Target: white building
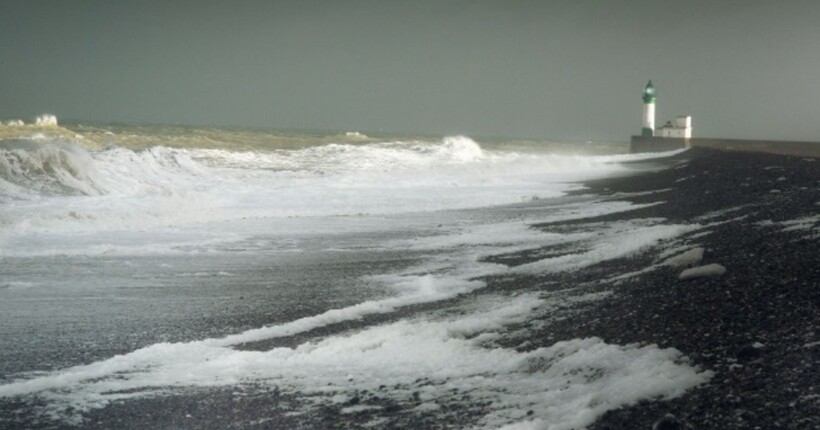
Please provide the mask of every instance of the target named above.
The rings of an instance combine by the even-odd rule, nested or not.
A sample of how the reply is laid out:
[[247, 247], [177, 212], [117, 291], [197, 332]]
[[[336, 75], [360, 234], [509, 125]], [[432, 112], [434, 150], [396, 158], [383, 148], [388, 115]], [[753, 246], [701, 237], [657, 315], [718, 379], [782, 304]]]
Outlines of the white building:
[[674, 122], [668, 121], [661, 127], [657, 129], [655, 136], [677, 138], [683, 138], [687, 139], [692, 137], [692, 120], [691, 116], [678, 115]]

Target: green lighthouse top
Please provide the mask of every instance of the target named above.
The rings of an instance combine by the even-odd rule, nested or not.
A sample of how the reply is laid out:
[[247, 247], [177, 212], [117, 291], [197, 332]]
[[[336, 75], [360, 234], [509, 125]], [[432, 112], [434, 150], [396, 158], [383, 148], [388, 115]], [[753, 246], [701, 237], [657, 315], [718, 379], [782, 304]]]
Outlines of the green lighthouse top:
[[651, 80], [650, 80], [644, 89], [643, 98], [644, 103], [654, 103], [656, 100], [656, 92]]

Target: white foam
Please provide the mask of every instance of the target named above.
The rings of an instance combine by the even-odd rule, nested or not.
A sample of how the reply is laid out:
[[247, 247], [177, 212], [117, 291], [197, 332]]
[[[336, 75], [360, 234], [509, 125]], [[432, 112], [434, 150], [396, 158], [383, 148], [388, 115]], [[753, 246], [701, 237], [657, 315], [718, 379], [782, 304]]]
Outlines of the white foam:
[[405, 306], [442, 300], [466, 293], [485, 286], [483, 281], [467, 281], [454, 277], [438, 277], [430, 275], [416, 276], [409, 275], [399, 276], [395, 275], [388, 278], [393, 278], [394, 282], [391, 287], [397, 291], [399, 295], [385, 299], [366, 301], [346, 308], [330, 310], [318, 315], [303, 318], [284, 324], [263, 327], [218, 339], [209, 340], [207, 344], [226, 346], [270, 339], [298, 334], [314, 329], [345, 321], [357, 320], [369, 315], [389, 313], [400, 307]]
[[689, 266], [699, 264], [703, 257], [704, 249], [699, 247], [692, 248], [689, 246], [674, 246], [677, 240], [664, 240], [669, 243], [664, 246], [672, 246], [659, 254], [659, 259], [666, 258], [659, 263], [650, 265], [641, 269], [608, 277], [604, 282], [611, 283], [615, 283], [651, 272], [661, 267], [666, 266], [674, 268]]
[[[507, 273], [509, 269], [504, 265], [478, 262], [483, 258], [494, 254], [514, 252], [557, 243], [571, 243], [597, 237], [599, 250], [586, 252], [579, 257], [589, 265], [637, 251], [664, 238], [675, 236], [695, 227], [669, 226], [651, 226], [640, 238], [632, 237], [633, 244], [625, 248], [615, 248], [615, 254], [606, 241], [620, 241], [621, 236], [629, 234], [632, 224], [619, 225], [611, 230], [616, 236], [601, 236], [595, 232], [564, 234], [548, 233], [532, 229], [529, 224], [522, 222], [499, 223], [472, 225], [453, 233], [410, 240], [393, 241], [390, 247], [403, 249], [449, 251], [435, 256], [428, 261], [391, 275], [370, 276], [368, 280], [378, 282], [395, 291], [396, 295], [385, 299], [368, 301], [342, 309], [336, 309], [283, 324], [258, 328], [209, 342], [219, 345], [232, 345], [294, 335], [336, 323], [360, 319], [368, 315], [388, 313], [407, 305], [443, 300], [481, 288], [485, 285], [483, 281], [473, 280], [483, 276]], [[599, 214], [626, 210], [631, 206], [612, 202], [592, 203], [591, 213]], [[582, 218], [588, 214], [577, 211], [575, 206], [567, 206], [565, 215], [557, 215], [564, 219]], [[582, 267], [576, 263], [552, 266], [553, 271], [567, 270]]]
[[663, 152], [649, 153], [639, 153], [621, 154], [597, 156], [594, 158], [599, 161], [611, 163], [616, 163], [629, 162], [642, 161], [672, 157], [688, 150], [688, 148]]
[[820, 238], [820, 215], [810, 215], [805, 217], [789, 220], [776, 222], [768, 220], [757, 222], [756, 225], [762, 227], [779, 226], [781, 232], [803, 232], [807, 234], [802, 239], [814, 240]]
[[[106, 252], [129, 253], [118, 238], [133, 237], [133, 233], [151, 231], [162, 237], [170, 230], [225, 231], [224, 226], [205, 228], [204, 224], [247, 219], [282, 219], [292, 217], [328, 217], [425, 212], [516, 203], [534, 196], [544, 199], [559, 196], [572, 187], [567, 181], [588, 179], [627, 170], [615, 160], [629, 160], [631, 156], [591, 157], [487, 151], [467, 137], [451, 137], [439, 142], [385, 142], [350, 145], [334, 144], [311, 146], [295, 150], [233, 151], [222, 149], [186, 149], [155, 146], [140, 150], [113, 147], [93, 151], [73, 142], [44, 136], [41, 140], [17, 140], [0, 150], [0, 198], [5, 206], [0, 221], [0, 254], [9, 255], [92, 254]], [[57, 249], [33, 249], [32, 243], [70, 244]], [[132, 244], [136, 253], [152, 249], [151, 244]], [[159, 246], [156, 251], [173, 250], [174, 246]], [[236, 235], [227, 235], [224, 240], [237, 240]]]
[[[420, 392], [427, 410], [456, 401], [467, 393], [474, 401], [491, 404], [479, 426], [491, 429], [510, 424], [563, 428], [582, 427], [609, 409], [650, 397], [680, 395], [684, 390], [707, 380], [710, 374], [690, 367], [678, 351], [648, 346], [607, 344], [598, 338], [576, 339], [533, 351], [521, 352], [492, 343], [511, 324], [527, 327], [536, 315], [542, 319], [568, 300], [563, 297], [541, 297], [535, 294], [483, 298], [452, 312], [401, 321], [303, 343], [296, 348], [277, 348], [267, 351], [238, 351], [231, 348], [239, 344], [299, 334], [328, 325], [393, 311], [402, 306], [447, 299], [485, 286], [476, 276], [509, 273], [507, 266], [479, 262], [485, 256], [560, 243], [583, 250], [563, 258], [541, 260], [542, 268], [528, 267], [530, 271], [573, 270], [640, 250], [673, 237], [697, 226], [663, 225], [663, 220], [655, 219], [616, 223], [604, 229], [599, 224], [575, 233], [553, 233], [531, 228], [527, 220], [498, 223], [491, 220], [451, 225], [439, 235], [391, 242], [389, 248], [436, 251], [417, 265], [397, 273], [369, 277], [363, 281], [380, 283], [394, 295], [277, 325], [258, 328], [230, 336], [185, 343], [161, 343], [95, 363], [38, 375], [0, 386], [0, 397], [37, 394], [47, 402], [48, 411], [64, 417], [102, 407], [114, 400], [167, 394], [188, 386], [214, 387], [241, 384], [274, 384], [285, 391], [312, 399], [314, 404], [337, 404], [362, 389], [375, 390], [380, 384], [393, 387], [388, 395], [397, 403], [408, 403], [414, 392]], [[555, 205], [553, 219], [578, 219], [635, 208], [626, 203], [587, 201], [587, 210], [579, 205]], [[609, 292], [573, 300], [597, 300]], [[424, 377], [434, 383], [417, 382]]]
[[57, 116], [49, 114], [44, 114], [39, 116], [35, 120], [34, 125], [39, 126], [58, 126]]
[[357, 139], [367, 139], [370, 138], [366, 135], [360, 132], [352, 131], [348, 131], [350, 132], [345, 132], [345, 137]]
[[400, 403], [407, 403], [414, 392], [419, 392], [426, 403], [436, 405], [458, 402], [463, 394], [469, 394], [473, 401], [491, 403], [480, 425], [489, 429], [526, 420], [566, 428], [586, 426], [607, 410], [646, 398], [678, 396], [688, 389], [707, 380], [711, 374], [690, 367], [679, 351], [652, 346], [610, 345], [596, 338], [577, 339], [527, 352], [518, 352], [513, 349], [483, 347], [475, 334], [526, 321], [534, 309], [549, 307], [550, 302], [529, 294], [510, 298], [504, 297], [488, 299], [468, 315], [436, 319], [406, 320], [366, 329], [356, 333], [305, 343], [295, 348], [276, 348], [269, 351], [238, 351], [208, 342], [195, 342], [183, 344], [159, 344], [107, 360], [1, 386], [0, 397], [37, 393], [50, 402], [52, 413], [65, 415], [70, 410], [81, 412], [105, 406], [109, 401], [164, 394], [174, 387], [212, 387], [248, 383], [276, 384], [284, 392], [297, 392], [314, 399], [312, 404], [338, 404], [339, 400], [360, 390], [376, 390], [381, 384], [393, 387], [386, 395]]
[[626, 201], [616, 201], [608, 201], [596, 202], [592, 204], [585, 202], [574, 203], [560, 206], [556, 212], [550, 216], [537, 219], [532, 221], [533, 224], [549, 224], [573, 220], [578, 220], [603, 216], [612, 214], [628, 212], [659, 205], [664, 204], [664, 201], [644, 204], [637, 204]]
[[100, 194], [99, 190], [94, 184], [93, 178], [95, 174], [93, 158], [88, 152], [75, 145], [40, 144], [33, 142], [28, 142], [23, 145], [11, 145], [0, 149], [0, 200], [7, 195], [21, 198], [26, 196], [25, 192], [44, 193], [54, 193], [64, 190], [71, 190], [84, 194], [91, 195]]
[[[535, 218], [529, 218], [518, 221], [506, 221], [483, 224], [473, 224], [463, 225], [433, 236], [393, 241], [384, 245], [389, 247], [416, 250], [472, 249], [476, 259], [494, 254], [509, 253], [562, 243], [581, 242], [598, 234], [592, 231], [578, 231], [571, 233], [559, 233], [551, 232], [546, 228], [536, 228], [532, 226], [575, 220], [582, 220], [610, 214], [621, 213], [652, 206], [656, 204], [635, 204], [624, 201], [585, 200], [580, 202], [542, 207], [537, 207], [531, 212], [538, 212]], [[540, 212], [551, 212], [550, 216], [544, 217]]]
[[816, 230], [820, 231], [820, 215], [813, 215], [792, 220], [784, 221], [779, 224], [787, 227], [782, 230], [784, 231], [809, 231]]
[[601, 226], [586, 245], [587, 249], [583, 252], [547, 258], [515, 267], [510, 270], [515, 273], [532, 274], [551, 273], [570, 270], [576, 270], [609, 260], [629, 256], [645, 249], [659, 245], [687, 233], [702, 228], [698, 225], [671, 225], [661, 224], [659, 220], [650, 220], [635, 220], [613, 223], [606, 226]]

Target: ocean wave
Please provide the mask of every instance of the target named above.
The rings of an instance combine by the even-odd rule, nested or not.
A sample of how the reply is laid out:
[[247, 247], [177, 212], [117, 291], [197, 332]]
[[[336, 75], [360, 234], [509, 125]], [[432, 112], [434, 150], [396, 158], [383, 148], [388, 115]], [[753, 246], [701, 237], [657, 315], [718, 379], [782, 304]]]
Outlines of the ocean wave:
[[[362, 183], [388, 180], [402, 186], [429, 185], [442, 182], [463, 186], [492, 182], [503, 182], [512, 178], [522, 180], [547, 174], [566, 174], [570, 180], [576, 172], [610, 171], [615, 164], [643, 157], [639, 155], [601, 156], [579, 156], [486, 150], [478, 143], [465, 136], [446, 137], [439, 141], [410, 140], [307, 144], [285, 149], [281, 148], [242, 150], [227, 148], [208, 134], [200, 137], [214, 144], [203, 147], [176, 146], [177, 135], [148, 139], [155, 144], [132, 147], [119, 145], [120, 139], [130, 141], [127, 135], [105, 132], [107, 142], [103, 145], [82, 135], [66, 136], [59, 134], [35, 132], [23, 137], [0, 139], [0, 196], [24, 197], [26, 193], [49, 195], [72, 194], [97, 195], [113, 193], [172, 192], [179, 190], [194, 177], [208, 175], [216, 179], [229, 181], [266, 178], [279, 181], [305, 177], [336, 176], [341, 184]], [[240, 139], [246, 135], [239, 133], [235, 138]]]
[[45, 194], [74, 194], [97, 195], [102, 192], [95, 182], [96, 170], [92, 156], [86, 151], [74, 144], [56, 141], [45, 143], [46, 137], [35, 136], [32, 140], [5, 140], [0, 148], [0, 195], [21, 197], [28, 193]]
[[245, 219], [271, 219], [340, 216], [384, 215], [494, 206], [557, 197], [574, 187], [571, 183], [626, 170], [622, 164], [630, 156], [610, 157], [578, 156], [487, 150], [468, 137], [455, 136], [436, 141], [415, 140], [378, 142], [309, 144], [292, 149], [240, 150], [154, 146], [136, 149], [113, 145], [94, 149], [74, 140], [45, 135], [27, 139], [7, 139], [0, 141], [0, 200], [6, 208], [0, 216], [0, 238], [15, 244], [27, 244], [27, 234], [70, 234], [118, 231], [130, 232]]
[[19, 198], [34, 195], [73, 195], [78, 194], [90, 196], [108, 194], [172, 193], [183, 192], [194, 178], [205, 176], [232, 181], [266, 175], [255, 171], [290, 172], [293, 178], [332, 174], [343, 176], [352, 172], [372, 172], [376, 174], [399, 171], [418, 171], [480, 161], [486, 156], [477, 143], [465, 137], [446, 138], [441, 142], [388, 142], [360, 145], [335, 143], [294, 150], [252, 151], [233, 151], [221, 149], [190, 149], [155, 146], [137, 150], [114, 146], [99, 150], [86, 147], [77, 142], [41, 134], [35, 134], [23, 139], [4, 139], [0, 148], [0, 196]]
[[337, 143], [310, 146], [298, 149], [259, 151], [235, 151], [223, 149], [201, 149], [196, 151], [196, 159], [212, 166], [248, 169], [259, 169], [279, 171], [310, 172], [324, 174], [357, 171], [386, 171], [398, 169], [414, 169], [480, 160], [483, 152], [478, 144], [468, 139], [454, 139], [448, 138], [441, 142], [379, 142], [363, 144]]
[[[29, 126], [42, 127], [58, 127], [58, 121], [56, 116], [51, 114], [43, 114], [36, 117], [33, 123]], [[4, 125], [10, 127], [23, 127], [27, 125], [23, 120], [17, 119], [11, 119], [13, 120], [8, 120], [4, 123], [0, 121], [0, 126]]]
[[135, 151], [114, 147], [99, 151], [93, 151], [74, 142], [36, 135], [28, 139], [4, 140], [0, 150], [0, 197], [9, 197], [18, 199], [35, 196], [76, 195], [96, 196], [113, 193], [134, 194], [150, 190], [166, 193], [180, 186], [179, 181], [183, 176], [192, 176], [203, 173], [203, 168], [184, 151], [155, 147], [142, 151]]
[[55, 115], [48, 114], [44, 114], [37, 117], [34, 124], [38, 126], [58, 126], [58, 121]]

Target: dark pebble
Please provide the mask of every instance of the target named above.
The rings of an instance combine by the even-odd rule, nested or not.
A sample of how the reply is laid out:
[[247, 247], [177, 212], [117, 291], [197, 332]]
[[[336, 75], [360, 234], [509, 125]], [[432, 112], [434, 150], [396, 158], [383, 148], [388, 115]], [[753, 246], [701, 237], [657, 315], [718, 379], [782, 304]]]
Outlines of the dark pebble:
[[752, 346], [750, 345], [746, 345], [739, 349], [736, 354], [736, 358], [740, 361], [745, 362], [749, 361], [754, 360], [760, 357], [760, 351]]
[[653, 425], [652, 430], [680, 430], [681, 428], [680, 423], [675, 416], [671, 414], [667, 414]]

